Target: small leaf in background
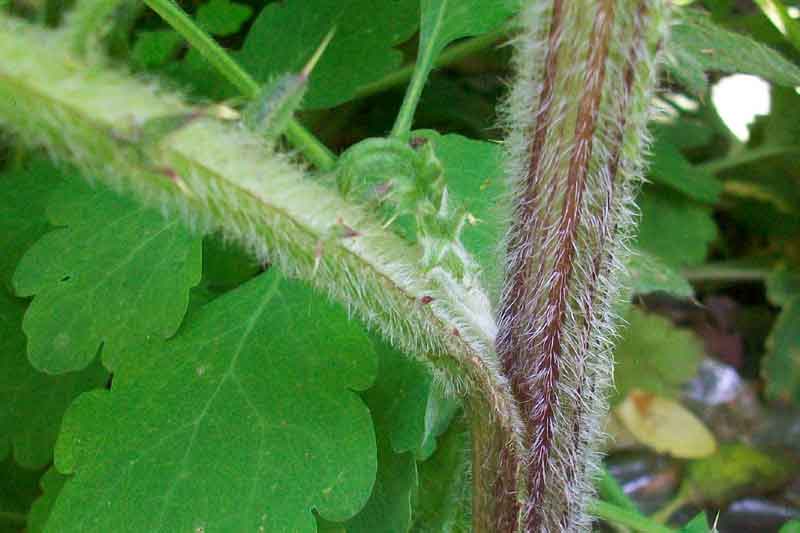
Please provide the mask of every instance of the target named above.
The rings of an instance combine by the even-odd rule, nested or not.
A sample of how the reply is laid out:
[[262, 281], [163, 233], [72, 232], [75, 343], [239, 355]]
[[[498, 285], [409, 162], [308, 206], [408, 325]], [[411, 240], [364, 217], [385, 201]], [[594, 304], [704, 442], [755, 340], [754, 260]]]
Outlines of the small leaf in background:
[[440, 439], [436, 452], [429, 459], [419, 464], [419, 486], [414, 513], [413, 533], [438, 533], [442, 532], [465, 533], [472, 531], [472, 526], [470, 521], [471, 503], [470, 454], [469, 431], [465, 418], [461, 417], [455, 420], [448, 430]]
[[800, 269], [795, 269], [785, 265], [781, 265], [770, 273], [766, 280], [767, 298], [774, 304], [780, 306], [789, 304], [794, 299], [800, 298]]
[[171, 531], [316, 531], [313, 509], [326, 520], [345, 521], [362, 508], [370, 494], [376, 471], [375, 435], [368, 409], [353, 391], [371, 386], [377, 369], [373, 346], [361, 326], [342, 309], [299, 283], [286, 281], [274, 268], [206, 305], [170, 341], [156, 338], [139, 345], [140, 355], [120, 361], [111, 390], [83, 394], [67, 412], [56, 449], [56, 465], [61, 473], [74, 473], [64, 486], [49, 518], [47, 531], [61, 533]]
[[238, 57], [244, 68], [260, 82], [267, 82], [275, 76], [287, 72], [299, 72], [329, 32], [335, 27], [336, 33], [312, 74], [305, 102], [305, 108], [316, 109], [332, 107], [350, 100], [358, 88], [378, 80], [397, 69], [402, 61], [402, 54], [393, 47], [409, 39], [418, 28], [419, 0], [320, 0], [313, 2], [305, 0], [286, 0], [267, 5], [255, 19]]
[[68, 477], [61, 474], [57, 471], [55, 467], [50, 467], [42, 477], [39, 483], [41, 494], [33, 503], [28, 514], [27, 527], [27, 533], [43, 533], [52, 508], [62, 488]]
[[788, 522], [781, 527], [779, 533], [800, 533], [800, 521], [796, 520], [791, 520], [793, 521]]
[[252, 14], [252, 8], [247, 5], [226, 0], [210, 0], [209, 2], [201, 5], [198, 9], [195, 18], [198, 25], [203, 29], [212, 35], [223, 37], [235, 34], [239, 31], [244, 22], [248, 20]]
[[183, 319], [189, 299], [189, 290], [199, 282], [201, 273], [201, 239], [188, 233], [177, 219], [166, 220], [161, 214], [100, 188], [93, 190], [81, 182], [74, 180], [63, 185], [52, 195], [48, 213], [51, 224], [59, 227], [44, 236], [30, 248], [20, 262], [14, 277], [16, 292], [22, 296], [35, 296], [25, 315], [23, 327], [28, 337], [28, 356], [35, 368], [54, 374], [79, 370], [89, 365], [102, 345], [104, 362], [108, 368], [114, 368], [116, 359], [127, 349], [154, 335], [165, 338], [174, 334]]
[[501, 26], [514, 12], [509, 2], [502, 0], [421, 0], [420, 54], [430, 55], [433, 62], [445, 47], [454, 40], [465, 37], [479, 35], [493, 30]]
[[791, 87], [800, 85], [800, 68], [784, 58], [780, 53], [744, 35], [727, 30], [717, 25], [705, 14], [692, 10], [684, 10], [677, 24], [673, 26], [671, 34], [672, 48], [671, 60], [667, 64], [667, 70], [689, 89], [699, 95], [705, 94], [708, 86], [708, 81], [705, 75], [706, 71], [738, 72], [755, 75], [778, 84]]
[[628, 322], [615, 349], [615, 381], [617, 392], [614, 399], [620, 400], [636, 388], [664, 397], [677, 397], [680, 391], [680, 386], [690, 380], [696, 375], [699, 364], [704, 352], [702, 344], [692, 332], [676, 327], [668, 320], [658, 315], [646, 313], [632, 306], [624, 318]]
[[705, 513], [701, 513], [696, 516], [681, 529], [681, 533], [713, 533], [708, 523]]
[[661, 184], [681, 192], [691, 198], [703, 202], [712, 203], [717, 200], [722, 190], [722, 183], [713, 176], [693, 166], [681, 153], [677, 147], [662, 139], [657, 138], [651, 149], [652, 153], [650, 164], [649, 175], [653, 182]]
[[680, 492], [687, 495], [691, 501], [695, 503], [728, 501], [745, 492], [756, 492], [774, 489], [786, 481], [796, 469], [778, 455], [764, 453], [744, 444], [721, 444], [715, 454], [708, 457], [690, 462]]
[[46, 160], [37, 159], [30, 162], [21, 170], [0, 175], [0, 241], [2, 248], [0, 255], [0, 281], [10, 288], [11, 279], [19, 261], [27, 249], [50, 229], [46, 214], [46, 208], [51, 192], [61, 183], [62, 173]]
[[794, 403], [800, 406], [800, 295], [785, 304], [779, 315], [767, 340], [767, 352], [762, 362], [762, 374], [766, 382], [766, 395], [771, 399]]
[[4, 533], [17, 533], [24, 530], [25, 523], [24, 518], [37, 495], [38, 489], [38, 481], [41, 476], [41, 471], [20, 468], [9, 455], [5, 460], [0, 459], [0, 530]]
[[104, 386], [108, 379], [108, 374], [98, 362], [81, 371], [55, 376], [39, 372], [30, 365], [25, 350], [26, 339], [22, 331], [22, 319], [25, 308], [25, 303], [8, 295], [4, 290], [0, 289], [0, 442], [5, 441], [11, 444], [15, 461], [26, 468], [42, 468], [53, 460], [53, 449], [61, 424], [62, 416], [74, 398], [83, 392]]
[[616, 409], [616, 414], [627, 430], [640, 442], [652, 448], [659, 453], [667, 453], [676, 458], [697, 458], [706, 457], [714, 453], [717, 445], [714, 436], [698, 418], [676, 401], [639, 390], [632, 390]]
[[642, 213], [637, 244], [640, 249], [659, 258], [669, 266], [681, 267], [698, 265], [706, 259], [710, 243], [717, 237], [717, 228], [712, 217], [710, 208], [699, 204], [674, 191], [660, 187], [645, 187], [639, 198], [639, 205]]
[[476, 258], [484, 273], [484, 282], [492, 291], [499, 290], [500, 263], [498, 258], [502, 256], [500, 248], [504, 235], [507, 218], [501, 209], [507, 190], [502, 166], [503, 156], [502, 146], [496, 143], [474, 140], [455, 134], [441, 135], [431, 130], [419, 130], [411, 134], [424, 136], [433, 142], [436, 155], [442, 164], [448, 189], [455, 201], [465, 207], [472, 217], [474, 223], [467, 224], [462, 233], [462, 241], [465, 247]]
[[634, 250], [627, 263], [627, 270], [629, 277], [629, 284], [634, 294], [642, 295], [657, 292], [663, 292], [679, 298], [689, 299], [694, 297], [694, 289], [685, 277], [680, 274], [676, 269], [667, 265], [662, 261], [650, 253]]
[[705, 123], [699, 119], [684, 116], [680, 116], [675, 119], [667, 123], [658, 122], [651, 125], [650, 128], [655, 138], [672, 145], [682, 150], [702, 147], [710, 143], [714, 136], [714, 130]]
[[164, 65], [173, 59], [183, 42], [183, 38], [174, 30], [161, 30], [143, 31], [138, 33], [131, 52], [131, 60], [137, 67], [145, 69], [159, 67]]

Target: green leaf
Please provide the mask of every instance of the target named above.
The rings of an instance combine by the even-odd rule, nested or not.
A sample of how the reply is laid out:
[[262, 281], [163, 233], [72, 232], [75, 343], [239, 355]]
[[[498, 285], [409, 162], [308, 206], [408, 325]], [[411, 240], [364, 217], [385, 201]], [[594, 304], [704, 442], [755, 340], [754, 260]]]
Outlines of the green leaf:
[[4, 460], [0, 460], [0, 533], [18, 533], [24, 530], [25, 522], [25, 517], [38, 491], [37, 484], [42, 472], [22, 468], [14, 462], [12, 458], [8, 457]]
[[377, 434], [378, 460], [378, 474], [370, 499], [365, 507], [352, 519], [342, 524], [348, 533], [362, 532], [369, 533], [408, 531], [411, 524], [412, 500], [417, 488], [417, 464], [415, 460], [427, 458], [436, 449], [436, 438], [445, 430], [459, 404], [455, 399], [445, 398], [433, 380], [429, 369], [420, 362], [405, 356], [384, 343], [376, 340], [377, 352], [379, 356], [378, 377], [373, 387], [366, 391], [363, 396], [372, 414]]
[[203, 277], [202, 284], [216, 291], [224, 291], [234, 288], [255, 276], [262, 267], [254, 257], [238, 248], [224, 242], [216, 236], [209, 236], [204, 239], [203, 246]]
[[185, 313], [191, 287], [198, 283], [201, 275], [201, 239], [189, 234], [177, 219], [165, 220], [161, 215], [100, 188], [93, 190], [78, 181], [64, 184], [53, 196], [48, 211], [50, 222], [59, 228], [42, 237], [23, 257], [14, 276], [14, 285], [21, 296], [35, 296], [25, 316], [23, 327], [28, 337], [29, 360], [38, 369], [55, 374], [84, 369], [95, 357], [102, 344], [105, 365], [112, 369], [125, 350], [136, 345], [149, 336], [169, 337], [177, 330]]
[[72, 473], [55, 505], [46, 532], [91, 532], [260, 531], [316, 531], [312, 509], [328, 520], [341, 521], [353, 516], [366, 502], [376, 474], [375, 436], [367, 408], [352, 390], [363, 390], [372, 383], [377, 368], [373, 348], [363, 329], [341, 309], [299, 283], [286, 281], [273, 269], [204, 306], [171, 340], [152, 339], [139, 347], [139, 355], [120, 362], [111, 390], [82, 395], [68, 411], [56, 449], [56, 465], [62, 473]]
[[667, 265], [652, 254], [640, 251], [634, 251], [627, 262], [627, 268], [630, 279], [629, 283], [634, 294], [647, 294], [655, 292], [664, 292], [680, 298], [694, 298], [694, 289], [686, 278], [679, 273], [676, 269]]
[[697, 148], [705, 146], [711, 142], [714, 136], [714, 130], [708, 124], [697, 118], [680, 116], [668, 123], [655, 123], [651, 125], [651, 129], [655, 138], [675, 146], [680, 149], [686, 149]]
[[676, 146], [664, 140], [657, 138], [652, 148], [652, 155], [650, 164], [649, 175], [655, 183], [659, 183], [681, 192], [698, 201], [711, 203], [716, 202], [722, 190], [722, 183], [713, 176], [695, 167], [684, 157]]
[[240, 29], [243, 23], [251, 17], [252, 13], [252, 8], [247, 5], [229, 1], [230, 0], [210, 0], [209, 2], [200, 6], [197, 11], [195, 18], [199, 26], [211, 34], [222, 37], [236, 34]]
[[658, 315], [645, 313], [632, 306], [625, 318], [628, 323], [615, 350], [615, 374], [616, 394], [614, 398], [618, 401], [624, 398], [630, 390], [640, 389], [659, 396], [668, 397], [676, 397], [680, 392], [680, 386], [695, 376], [700, 360], [704, 353], [702, 345], [692, 332], [675, 327], [670, 321]]
[[41, 494], [33, 503], [28, 514], [27, 527], [27, 533], [42, 533], [49, 517], [53, 506], [62, 488], [68, 477], [58, 473], [55, 467], [50, 467], [42, 477], [39, 483]]
[[639, 227], [638, 248], [659, 258], [669, 266], [676, 267], [692, 266], [702, 263], [707, 256], [709, 244], [717, 237], [717, 228], [711, 216], [711, 208], [701, 205], [673, 191], [659, 187], [646, 187], [639, 198], [639, 204], [642, 214]]
[[743, 444], [720, 444], [717, 453], [707, 458], [690, 462], [680, 492], [689, 496], [692, 502], [711, 502], [722, 503], [746, 492], [770, 490], [779, 486], [789, 478], [794, 470], [787, 461], [775, 454], [767, 454]]
[[781, 306], [789, 304], [792, 300], [800, 298], [800, 271], [792, 268], [786, 265], [781, 265], [771, 272], [766, 281], [767, 298], [774, 304]]
[[778, 533], [800, 533], [800, 520], [792, 520], [783, 525]]
[[0, 289], [0, 441], [11, 443], [15, 460], [25, 468], [41, 468], [52, 461], [53, 449], [59, 430], [63, 414], [72, 401], [82, 392], [104, 386], [109, 374], [97, 363], [82, 371], [56, 376], [52, 376], [36, 371], [29, 363], [25, 350], [26, 341], [21, 328], [25, 306], [23, 302], [10, 296]]
[[453, 41], [460, 38], [478, 35], [489, 32], [497, 28], [513, 14], [513, 9], [508, 1], [502, 0], [421, 0], [421, 15], [419, 57], [425, 57], [425, 69], [430, 70], [435, 60], [444, 48]]
[[697, 515], [681, 529], [681, 533], [711, 533], [706, 516], [704, 512]]
[[800, 334], [800, 297], [796, 296], [785, 304], [767, 340], [767, 353], [762, 362], [762, 374], [766, 382], [766, 394], [769, 398], [794, 403], [800, 406]]
[[0, 242], [2, 249], [0, 256], [0, 281], [10, 287], [13, 273], [20, 259], [28, 248], [50, 229], [46, 216], [45, 211], [52, 190], [58, 186], [61, 180], [61, 174], [50, 162], [43, 160], [33, 160], [21, 170], [0, 175]]
[[438, 533], [442, 532], [465, 533], [471, 531], [470, 514], [471, 507], [470, 460], [469, 431], [465, 419], [461, 417], [455, 420], [447, 432], [441, 437], [436, 451], [432, 457], [419, 465], [419, 489], [414, 514], [414, 523], [411, 531], [415, 533]]
[[792, 87], [800, 85], [800, 68], [787, 60], [774, 50], [746, 36], [729, 31], [717, 25], [706, 15], [698, 11], [684, 10], [678, 24], [674, 25], [671, 32], [671, 60], [667, 65], [669, 71], [690, 90], [702, 96], [707, 90], [708, 82], [705, 71], [737, 72], [755, 75], [777, 84]]
[[174, 58], [183, 41], [182, 37], [176, 32], [172, 30], [155, 30], [151, 31], [143, 31], [138, 34], [131, 53], [131, 60], [137, 66], [144, 69], [158, 67], [167, 63]]
[[259, 81], [266, 82], [278, 75], [290, 72], [299, 72], [331, 29], [335, 27], [336, 33], [311, 75], [305, 106], [310, 109], [332, 107], [352, 99], [358, 88], [380, 79], [398, 68], [403, 55], [392, 47], [409, 39], [418, 27], [419, 0], [286, 0], [267, 5], [254, 22], [248, 34], [239, 57], [243, 66]]
[[474, 140], [455, 134], [441, 135], [431, 130], [420, 130], [412, 133], [430, 139], [434, 144], [434, 150], [443, 167], [447, 186], [454, 200], [465, 207], [472, 216], [474, 223], [467, 224], [462, 233], [462, 241], [465, 247], [476, 258], [484, 273], [484, 280], [491, 290], [499, 290], [501, 267], [499, 258], [504, 251], [499, 249], [505, 231], [507, 216], [502, 210], [503, 201], [508, 190], [504, 179], [502, 146], [496, 143]]
[[375, 385], [366, 395], [369, 404], [379, 409], [382, 419], [391, 422], [386, 424], [393, 450], [398, 453], [411, 452], [423, 460], [431, 454], [435, 448], [435, 440], [446, 428], [459, 406], [457, 399], [445, 396], [439, 385], [435, 383], [430, 371], [422, 362], [408, 358], [384, 343], [380, 343], [380, 373]]
[[392, 137], [404, 139], [411, 127], [420, 96], [436, 59], [446, 45], [458, 38], [481, 34], [496, 28], [511, 15], [510, 6], [503, 0], [421, 0], [421, 24], [419, 48], [412, 78], [407, 88], [403, 103], [398, 113], [392, 132]]

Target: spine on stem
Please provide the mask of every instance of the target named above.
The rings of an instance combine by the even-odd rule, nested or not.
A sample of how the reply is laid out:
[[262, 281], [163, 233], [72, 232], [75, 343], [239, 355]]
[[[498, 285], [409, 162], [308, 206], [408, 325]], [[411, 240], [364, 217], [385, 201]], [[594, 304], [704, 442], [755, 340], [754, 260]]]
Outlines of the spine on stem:
[[[597, 469], [601, 419], [606, 410], [605, 397], [613, 372], [614, 305], [625, 294], [622, 285], [626, 245], [636, 228], [634, 197], [642, 176], [649, 105], [656, 82], [658, 58], [667, 30], [667, 0], [530, 0], [521, 11], [521, 33], [516, 39], [515, 66], [518, 73], [504, 111], [508, 134], [508, 173], [513, 191], [512, 220], [507, 238], [506, 276], [500, 305], [497, 352], [524, 421], [524, 455], [506, 454], [494, 491], [500, 503], [493, 520], [497, 531], [570, 532], [591, 530], [587, 507]], [[524, 498], [507, 497], [521, 486], [525, 487]]]

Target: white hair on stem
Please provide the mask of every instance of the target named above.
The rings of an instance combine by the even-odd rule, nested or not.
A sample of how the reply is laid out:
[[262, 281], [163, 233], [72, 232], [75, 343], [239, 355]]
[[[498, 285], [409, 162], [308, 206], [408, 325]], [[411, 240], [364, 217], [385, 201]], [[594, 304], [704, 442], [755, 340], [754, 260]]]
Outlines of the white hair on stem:
[[502, 468], [498, 492], [507, 492], [521, 483], [509, 475], [523, 475], [526, 495], [495, 513], [496, 530], [539, 533], [589, 531], [592, 523], [586, 511], [599, 461], [600, 426], [613, 368], [612, 348], [616, 330], [614, 304], [624, 297], [622, 265], [636, 224], [633, 200], [642, 176], [649, 105], [656, 80], [657, 59], [667, 31], [665, 0], [530, 0], [521, 11], [521, 33], [515, 40], [516, 79], [503, 111], [507, 130], [508, 175], [513, 190], [511, 223], [507, 239], [506, 278], [499, 311], [498, 354], [525, 423], [525, 453], [517, 467]]

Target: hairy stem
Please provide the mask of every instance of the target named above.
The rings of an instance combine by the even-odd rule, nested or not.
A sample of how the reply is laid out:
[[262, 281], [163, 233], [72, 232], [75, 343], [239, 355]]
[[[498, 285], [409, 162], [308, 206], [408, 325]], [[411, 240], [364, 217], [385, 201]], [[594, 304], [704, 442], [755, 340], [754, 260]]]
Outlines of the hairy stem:
[[[421, 267], [422, 250], [387, 230], [366, 211], [345, 201], [338, 193], [304, 176], [303, 170], [240, 125], [214, 119], [205, 108], [192, 108], [180, 95], [101, 66], [85, 64], [70, 54], [65, 33], [40, 29], [0, 14], [0, 51], [5, 59], [0, 66], [0, 122], [29, 144], [45, 146], [54, 157], [76, 164], [86, 177], [92, 177], [182, 218], [198, 232], [219, 232], [292, 276], [303, 279], [345, 304], [407, 353], [421, 358], [439, 372], [445, 383], [467, 395], [479, 413], [507, 442], [519, 448], [519, 417], [508, 386], [497, 365], [493, 345], [495, 330], [486, 295], [479, 287], [466, 287]], [[144, 125], [178, 115], [195, 117], [184, 126], [156, 139], [143, 137]]]
[[[157, 13], [180, 34], [222, 75], [236, 87], [246, 97], [251, 99], [257, 96], [261, 88], [257, 82], [221, 47], [203, 30], [198, 26], [171, 0], [145, 0], [146, 4]], [[329, 149], [294, 119], [291, 119], [284, 134], [292, 146], [299, 150], [316, 166], [321, 170], [330, 170], [335, 163], [335, 158]]]
[[581, 1], [531, 1], [522, 16], [525, 27], [517, 42], [518, 78], [506, 109], [509, 131], [509, 172], [514, 190], [513, 217], [509, 233], [506, 277], [499, 314], [498, 354], [520, 408], [525, 426], [525, 457], [518, 458], [519, 466], [502, 469], [495, 492], [499, 498], [514, 492], [521, 482], [512, 476], [524, 475], [525, 499], [509, 497], [495, 510], [496, 529], [533, 532], [582, 531], [590, 529], [587, 507], [593, 493], [591, 480], [597, 475], [600, 418], [605, 409], [605, 393], [612, 376], [611, 341], [614, 334], [613, 304], [620, 297], [621, 263], [634, 226], [631, 201], [641, 174], [641, 154], [645, 143], [648, 106], [655, 80], [655, 57], [665, 30], [663, 0], [619, 0]]

